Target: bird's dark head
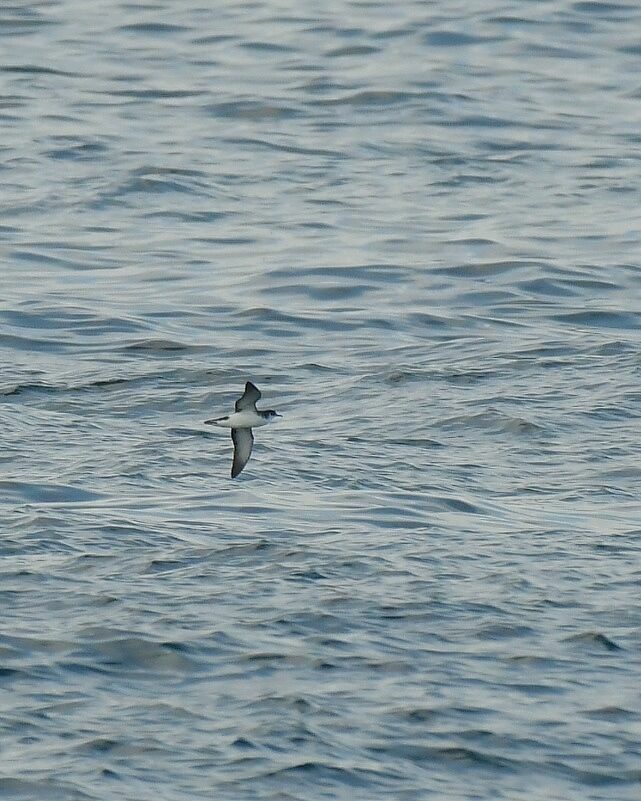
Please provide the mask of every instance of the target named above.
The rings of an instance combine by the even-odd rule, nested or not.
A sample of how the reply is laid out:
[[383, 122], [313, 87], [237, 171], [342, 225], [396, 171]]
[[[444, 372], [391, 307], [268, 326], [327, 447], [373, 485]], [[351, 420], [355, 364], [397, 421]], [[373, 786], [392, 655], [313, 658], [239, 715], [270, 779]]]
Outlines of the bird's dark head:
[[267, 419], [271, 421], [277, 417], [281, 417], [283, 416], [273, 410], [265, 410], [264, 415]]

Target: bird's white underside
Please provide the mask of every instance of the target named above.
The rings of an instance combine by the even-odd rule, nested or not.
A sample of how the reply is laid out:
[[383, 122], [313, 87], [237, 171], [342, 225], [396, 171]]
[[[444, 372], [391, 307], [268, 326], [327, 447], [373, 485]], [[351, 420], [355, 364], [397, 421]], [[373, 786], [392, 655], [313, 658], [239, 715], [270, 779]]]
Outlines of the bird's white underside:
[[213, 422], [214, 425], [231, 428], [251, 428], [265, 425], [270, 421], [262, 417], [252, 410], [242, 410], [244, 411], [236, 412], [227, 417]]

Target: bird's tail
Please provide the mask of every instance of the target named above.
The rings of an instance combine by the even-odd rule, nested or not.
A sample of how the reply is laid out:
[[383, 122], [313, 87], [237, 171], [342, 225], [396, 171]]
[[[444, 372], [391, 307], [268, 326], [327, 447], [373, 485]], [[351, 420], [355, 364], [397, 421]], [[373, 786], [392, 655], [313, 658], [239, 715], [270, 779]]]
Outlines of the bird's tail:
[[204, 421], [204, 424], [211, 425], [219, 425], [224, 421], [228, 420], [228, 416]]

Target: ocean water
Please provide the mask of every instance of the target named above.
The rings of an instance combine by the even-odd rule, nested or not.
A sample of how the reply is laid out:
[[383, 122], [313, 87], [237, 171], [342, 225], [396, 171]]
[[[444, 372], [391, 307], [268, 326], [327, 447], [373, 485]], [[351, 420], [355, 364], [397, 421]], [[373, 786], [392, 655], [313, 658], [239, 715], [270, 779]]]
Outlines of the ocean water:
[[[0, 349], [0, 571], [0, 799], [54, 801], [295, 801], [342, 800], [637, 801], [641, 792], [641, 464], [641, 9], [636, 2], [486, 0], [273, 2], [17, 0], [0, 8]], [[230, 480], [231, 440], [201, 421], [228, 412], [249, 379], [284, 419], [257, 431], [254, 455], [240, 478]]]

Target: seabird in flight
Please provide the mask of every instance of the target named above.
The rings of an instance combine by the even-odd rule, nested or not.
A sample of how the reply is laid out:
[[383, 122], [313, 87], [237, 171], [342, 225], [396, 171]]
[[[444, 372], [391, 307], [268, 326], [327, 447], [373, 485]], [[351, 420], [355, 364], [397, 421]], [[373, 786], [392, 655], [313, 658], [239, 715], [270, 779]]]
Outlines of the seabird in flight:
[[231, 428], [231, 435], [234, 446], [234, 455], [230, 477], [234, 478], [239, 475], [249, 460], [254, 442], [252, 428], [265, 425], [281, 415], [273, 410], [260, 411], [256, 409], [256, 403], [261, 397], [261, 393], [253, 383], [247, 381], [243, 395], [235, 402], [235, 412], [227, 416], [205, 421], [205, 424]]

